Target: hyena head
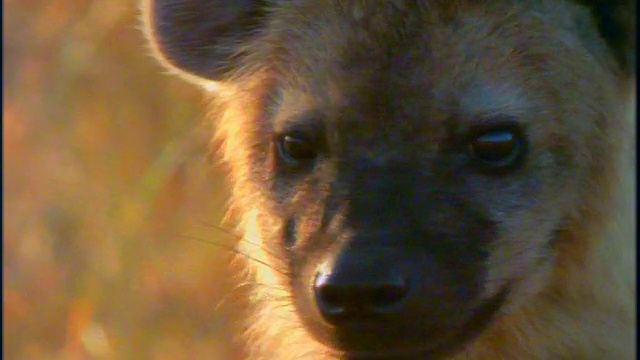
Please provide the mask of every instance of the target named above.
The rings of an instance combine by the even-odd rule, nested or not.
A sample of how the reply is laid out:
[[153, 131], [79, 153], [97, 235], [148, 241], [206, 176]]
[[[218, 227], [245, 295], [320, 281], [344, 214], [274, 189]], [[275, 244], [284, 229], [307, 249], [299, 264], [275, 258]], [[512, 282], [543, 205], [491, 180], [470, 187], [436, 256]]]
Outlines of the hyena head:
[[[216, 87], [213, 110], [225, 160], [230, 168], [234, 205], [242, 213], [248, 239], [240, 245], [254, 260], [255, 300], [260, 306], [257, 332], [280, 345], [268, 347], [272, 357], [334, 356], [348, 358], [432, 358], [456, 352], [499, 319], [554, 285], [559, 266], [583, 262], [592, 225], [604, 212], [616, 171], [616, 154], [622, 133], [617, 88], [628, 60], [608, 44], [589, 7], [563, 0], [438, 1], [246, 0], [150, 0], [145, 4], [147, 32], [157, 56], [169, 67], [190, 80]], [[289, 346], [305, 341], [302, 351]]]

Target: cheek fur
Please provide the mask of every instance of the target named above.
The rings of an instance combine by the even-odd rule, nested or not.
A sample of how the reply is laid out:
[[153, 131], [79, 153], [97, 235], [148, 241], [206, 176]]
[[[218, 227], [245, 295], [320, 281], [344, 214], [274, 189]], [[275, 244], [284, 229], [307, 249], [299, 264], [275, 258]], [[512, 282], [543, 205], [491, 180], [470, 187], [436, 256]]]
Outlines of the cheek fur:
[[[497, 291], [507, 282], [511, 282], [517, 285], [526, 283], [539, 276], [541, 272], [545, 271], [546, 267], [554, 258], [553, 242], [556, 231], [562, 218], [550, 216], [548, 212], [537, 214], [529, 208], [528, 210], [514, 213], [511, 217], [506, 216], [500, 224], [498, 237], [492, 245], [487, 263], [487, 279], [483, 293], [483, 297], [489, 297]], [[539, 286], [526, 286], [532, 291]]]

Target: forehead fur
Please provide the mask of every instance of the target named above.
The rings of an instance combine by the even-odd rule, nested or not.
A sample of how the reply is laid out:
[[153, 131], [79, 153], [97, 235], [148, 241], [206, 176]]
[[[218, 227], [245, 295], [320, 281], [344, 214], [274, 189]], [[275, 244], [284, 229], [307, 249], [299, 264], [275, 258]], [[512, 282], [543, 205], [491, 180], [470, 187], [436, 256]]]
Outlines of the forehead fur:
[[[348, 77], [347, 83], [391, 67], [397, 72], [416, 67], [411, 62], [417, 58], [430, 65], [431, 70], [447, 70], [450, 75], [462, 63], [472, 61], [485, 68], [477, 69], [507, 77], [512, 74], [505, 73], [505, 68], [518, 68], [520, 64], [513, 62], [517, 60], [531, 62], [551, 52], [585, 52], [580, 47], [591, 48], [601, 44], [595, 34], [589, 34], [580, 27], [589, 18], [581, 9], [561, 1], [551, 4], [541, 1], [497, 1], [480, 3], [468, 1], [328, 1], [321, 6], [309, 1], [282, 2], [273, 8], [265, 33], [269, 41], [264, 44], [269, 50], [269, 58], [274, 60], [274, 71], [281, 75], [288, 74], [287, 82], [295, 83], [304, 78], [308, 87], [310, 78], [319, 85]], [[583, 57], [592, 57], [583, 53]], [[490, 59], [490, 64], [483, 60]]]
[[[356, 1], [352, 2], [330, 1], [323, 8], [306, 1], [286, 2], [274, 9], [261, 46], [264, 51], [257, 51], [248, 60], [270, 59], [269, 70], [283, 92], [290, 91], [299, 103], [305, 96], [305, 105], [318, 107], [350, 105], [354, 98], [362, 98], [366, 91], [379, 96], [390, 88], [397, 97], [406, 99], [417, 94], [432, 97], [443, 106], [459, 106], [461, 110], [475, 114], [499, 111], [527, 112], [527, 103], [521, 87], [526, 87], [530, 91], [540, 89], [547, 82], [559, 83], [555, 77], [560, 76], [569, 83], [576, 83], [609, 65], [606, 59], [597, 58], [582, 45], [599, 43], [597, 36], [589, 37], [575, 30], [580, 12], [561, 2], [554, 6], [535, 1], [520, 2], [500, 1], [482, 4], [463, 1], [441, 1], [419, 2], [398, 0], [381, 2]], [[565, 61], [572, 58], [572, 66], [568, 69]], [[573, 86], [576, 92], [581, 88]]]

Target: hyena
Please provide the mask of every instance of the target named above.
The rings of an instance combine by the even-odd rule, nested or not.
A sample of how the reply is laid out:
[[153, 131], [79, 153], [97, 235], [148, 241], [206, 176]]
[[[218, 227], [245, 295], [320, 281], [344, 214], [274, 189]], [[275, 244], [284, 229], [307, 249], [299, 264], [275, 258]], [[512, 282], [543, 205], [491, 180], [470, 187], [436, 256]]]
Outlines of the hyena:
[[253, 287], [253, 314], [246, 340], [254, 359], [635, 359], [635, 184], [634, 125], [626, 114], [626, 85], [633, 76], [634, 12], [632, 1], [506, 0], [148, 0], [143, 2], [144, 26], [154, 54], [167, 68], [212, 93], [211, 111], [223, 160], [229, 167], [233, 206], [245, 239], [237, 246], [253, 259], [246, 264]]

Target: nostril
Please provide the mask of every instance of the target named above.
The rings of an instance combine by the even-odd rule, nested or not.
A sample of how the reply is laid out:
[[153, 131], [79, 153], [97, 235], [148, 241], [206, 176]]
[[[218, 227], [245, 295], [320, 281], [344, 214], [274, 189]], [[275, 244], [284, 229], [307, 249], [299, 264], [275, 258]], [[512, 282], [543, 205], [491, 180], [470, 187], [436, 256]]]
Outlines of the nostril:
[[358, 281], [337, 276], [333, 274], [327, 274], [319, 273], [314, 283], [314, 292], [318, 309], [327, 320], [341, 320], [357, 318], [365, 318], [369, 316], [395, 312], [399, 311], [398, 306], [406, 296], [409, 290], [408, 282], [401, 277], [375, 278], [362, 279]]
[[320, 309], [324, 314], [331, 315], [338, 315], [346, 311], [350, 307], [355, 307], [352, 305], [350, 306], [350, 301], [347, 293], [339, 287], [329, 285], [325, 285], [316, 289], [317, 302], [320, 307]]
[[344, 292], [338, 287], [325, 285], [318, 289], [320, 299], [327, 305], [336, 306], [341, 306], [346, 304], [349, 300], [344, 296]]
[[366, 298], [365, 302], [374, 307], [380, 309], [397, 304], [404, 298], [408, 291], [407, 281], [400, 279], [398, 282], [379, 284], [379, 286], [371, 288], [368, 292], [362, 295]]
[[319, 273], [316, 277], [313, 288], [315, 296], [316, 304], [322, 315], [327, 319], [334, 319], [342, 317], [345, 313], [349, 302], [345, 295], [344, 291], [340, 286], [336, 286], [330, 282], [330, 274]]

